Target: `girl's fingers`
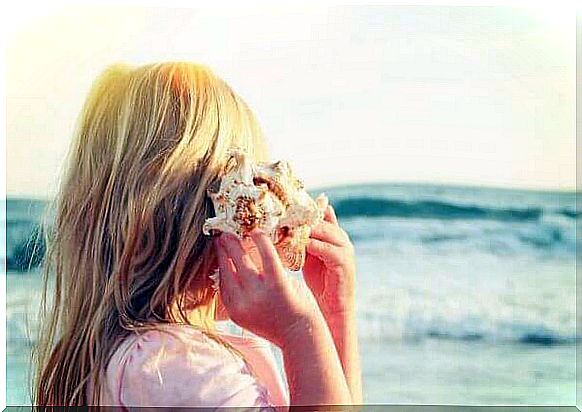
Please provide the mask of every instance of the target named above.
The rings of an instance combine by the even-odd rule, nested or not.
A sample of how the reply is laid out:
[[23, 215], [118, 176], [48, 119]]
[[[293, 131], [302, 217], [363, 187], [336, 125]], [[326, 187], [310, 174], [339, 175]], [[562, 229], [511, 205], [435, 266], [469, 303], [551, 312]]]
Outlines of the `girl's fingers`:
[[335, 211], [331, 205], [332, 204], [328, 204], [324, 214], [324, 220], [329, 222], [335, 225], [338, 225], [337, 215], [336, 217]]
[[321, 241], [330, 243], [337, 246], [344, 246], [348, 240], [345, 234], [341, 228], [337, 225], [328, 221], [324, 221], [316, 226], [312, 228], [310, 236], [312, 239], [316, 239]]
[[219, 279], [219, 288], [224, 301], [229, 302], [234, 293], [236, 286], [241, 287], [240, 283], [231, 266], [232, 266], [226, 253], [218, 241], [215, 241], [215, 250], [216, 250], [220, 276]]
[[223, 234], [219, 238], [226, 251], [233, 261], [240, 276], [245, 276], [258, 273], [256, 267], [241, 245], [240, 240], [233, 235], [229, 234]]
[[306, 249], [307, 253], [317, 257], [321, 260], [326, 264], [333, 263], [341, 263], [343, 257], [342, 248], [332, 244], [316, 239], [311, 238], [308, 243]]
[[232, 261], [225, 252], [224, 248], [220, 242], [218, 238], [213, 241], [217, 257], [217, 261], [220, 271], [228, 271], [232, 273], [236, 273], [236, 269]]
[[263, 268], [268, 277], [273, 276], [277, 278], [282, 275], [283, 271], [277, 252], [268, 236], [260, 229], [256, 229], [250, 232], [251, 237], [255, 243], [261, 256]]

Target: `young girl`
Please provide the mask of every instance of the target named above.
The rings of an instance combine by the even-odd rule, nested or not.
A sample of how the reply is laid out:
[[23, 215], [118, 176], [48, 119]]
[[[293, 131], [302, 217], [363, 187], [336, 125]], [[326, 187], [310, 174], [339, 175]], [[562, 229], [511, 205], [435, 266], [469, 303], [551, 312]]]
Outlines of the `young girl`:
[[[82, 110], [56, 206], [56, 215], [46, 259], [41, 339], [35, 357], [38, 367], [34, 388], [34, 404], [58, 406], [85, 405], [190, 407], [320, 405], [361, 404], [361, 376], [355, 326], [354, 299], [355, 268], [353, 247], [329, 206], [323, 223], [313, 229], [303, 274], [308, 289], [286, 275], [273, 245], [264, 233], [256, 229], [248, 240], [225, 234], [212, 238], [202, 234], [203, 222], [215, 213], [205, 190], [219, 182], [231, 147], [241, 148], [257, 161], [267, 160], [265, 144], [251, 110], [225, 83], [205, 67], [187, 63], [163, 63], [134, 68], [121, 65], [110, 67], [96, 80]], [[219, 331], [215, 322], [228, 317], [251, 335], [241, 336]], [[268, 342], [281, 348], [288, 385], [279, 375]], [[218, 291], [211, 276], [218, 267], [220, 275]], [[48, 291], [55, 289], [49, 300]]]

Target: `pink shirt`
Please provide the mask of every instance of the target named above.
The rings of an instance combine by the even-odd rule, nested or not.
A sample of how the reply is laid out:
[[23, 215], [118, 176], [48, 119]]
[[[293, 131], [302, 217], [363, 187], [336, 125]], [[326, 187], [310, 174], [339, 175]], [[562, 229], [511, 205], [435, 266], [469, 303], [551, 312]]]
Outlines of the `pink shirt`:
[[289, 398], [275, 361], [269, 342], [256, 336], [242, 337], [219, 331], [220, 336], [243, 354], [246, 362], [223, 345], [205, 335], [194, 327], [176, 324], [164, 326], [164, 330], [150, 331], [127, 338], [114, 353], [107, 369], [101, 395], [101, 405], [129, 407], [135, 406], [204, 407], [264, 407], [289, 405]]

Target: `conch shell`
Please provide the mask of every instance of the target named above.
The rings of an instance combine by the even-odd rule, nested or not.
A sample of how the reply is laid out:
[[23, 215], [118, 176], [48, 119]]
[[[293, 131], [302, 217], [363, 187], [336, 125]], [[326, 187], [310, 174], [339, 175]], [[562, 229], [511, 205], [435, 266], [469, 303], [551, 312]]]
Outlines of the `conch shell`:
[[230, 164], [230, 169], [221, 180], [218, 192], [207, 191], [214, 205], [216, 216], [206, 220], [203, 226], [203, 233], [209, 235], [214, 231], [231, 233], [242, 238], [255, 228], [260, 228], [270, 236], [284, 266], [293, 271], [301, 270], [305, 262], [306, 248], [312, 228], [323, 220], [324, 212], [328, 204], [328, 199], [323, 193], [314, 200], [310, 197], [300, 180], [296, 178], [288, 162], [280, 161], [273, 163], [253, 163], [242, 150], [231, 150], [227, 168]]

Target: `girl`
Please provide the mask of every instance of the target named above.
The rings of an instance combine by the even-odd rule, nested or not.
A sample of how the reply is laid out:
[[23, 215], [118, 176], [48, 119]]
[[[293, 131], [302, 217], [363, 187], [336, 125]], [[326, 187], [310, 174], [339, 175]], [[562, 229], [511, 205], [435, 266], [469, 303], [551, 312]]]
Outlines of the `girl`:
[[[165, 63], [133, 68], [118, 64], [107, 69], [93, 85], [80, 116], [63, 181], [56, 202], [56, 217], [46, 258], [42, 329], [35, 357], [38, 367], [34, 387], [34, 405], [185, 406], [229, 406], [344, 405], [361, 403], [361, 376], [354, 318], [354, 250], [347, 235], [339, 226], [332, 208], [328, 207], [324, 222], [313, 230], [303, 273], [308, 289], [287, 276], [270, 240], [258, 229], [245, 241], [226, 234], [213, 239], [201, 234], [204, 221], [215, 214], [206, 190], [220, 181], [230, 147], [242, 148], [257, 161], [267, 160], [265, 141], [250, 109], [225, 83], [205, 67], [187, 63]], [[228, 316], [252, 336], [244, 337], [219, 331], [215, 322]], [[268, 341], [281, 348], [288, 385], [287, 389], [278, 373]], [[217, 267], [221, 276], [217, 292], [211, 276]], [[54, 287], [49, 283], [54, 272]], [[54, 289], [49, 303], [48, 291]]]

